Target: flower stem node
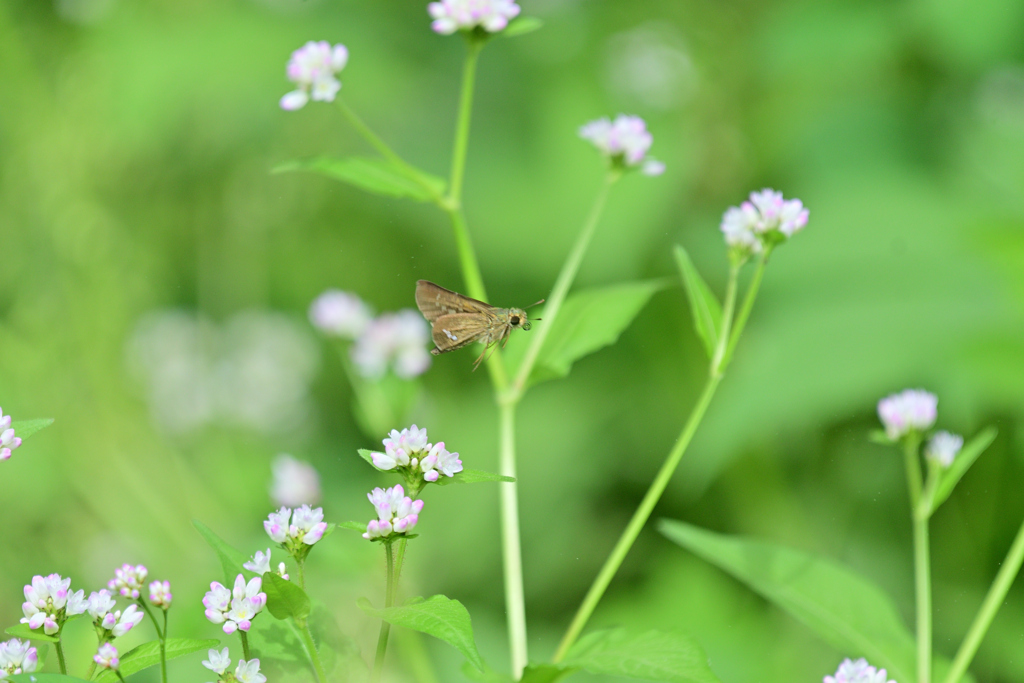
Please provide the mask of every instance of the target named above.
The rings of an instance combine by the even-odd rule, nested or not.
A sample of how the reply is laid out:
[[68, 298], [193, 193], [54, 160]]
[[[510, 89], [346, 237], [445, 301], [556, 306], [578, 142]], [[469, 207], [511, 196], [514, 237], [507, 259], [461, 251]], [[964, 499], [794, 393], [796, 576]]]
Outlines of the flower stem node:
[[441, 0], [428, 4], [428, 12], [433, 20], [431, 26], [434, 31], [443, 35], [449, 35], [459, 31], [468, 31], [486, 36], [504, 30], [511, 19], [519, 15], [521, 9], [514, 0]]
[[31, 646], [30, 641], [22, 641], [18, 639], [12, 639], [5, 642], [0, 642], [0, 680], [10, 675], [36, 672], [38, 661], [37, 649]]
[[645, 121], [640, 117], [621, 114], [613, 121], [606, 117], [585, 124], [579, 130], [580, 137], [591, 142], [607, 159], [612, 169], [622, 172], [639, 168], [643, 174], [651, 176], [660, 175], [666, 170], [664, 163], [646, 156], [653, 141], [651, 133], [647, 131]]
[[447, 451], [444, 442], [429, 444], [426, 429], [414, 425], [401, 431], [392, 430], [388, 438], [383, 439], [384, 453], [374, 452], [370, 454], [374, 466], [381, 470], [394, 471], [402, 474], [411, 493], [415, 496], [426, 483], [436, 483], [442, 476], [453, 477], [464, 469], [458, 453]]
[[312, 508], [307, 504], [293, 510], [285, 506], [276, 512], [270, 514], [264, 523], [264, 527], [270, 538], [293, 556], [298, 563], [303, 563], [312, 546], [322, 538], [328, 526], [323, 520], [324, 516], [322, 508]]
[[87, 602], [84, 596], [84, 589], [74, 593], [70, 591], [71, 578], [63, 578], [57, 574], [52, 574], [45, 577], [37, 575], [32, 580], [31, 584], [24, 587], [25, 602], [22, 607], [24, 616], [19, 622], [27, 624], [31, 630], [42, 628], [45, 634], [53, 635], [59, 632], [63, 624], [69, 617], [86, 612]]
[[229, 635], [237, 630], [248, 632], [252, 621], [266, 604], [267, 596], [261, 591], [262, 579], [258, 576], [247, 583], [240, 573], [236, 578], [233, 589], [229, 590], [218, 582], [212, 582], [210, 591], [206, 593], [203, 602], [207, 619], [216, 624], [223, 624], [223, 631]]
[[370, 521], [367, 526], [367, 531], [363, 534], [363, 538], [373, 541], [391, 542], [397, 536], [407, 536], [411, 532], [418, 522], [418, 515], [422, 510], [425, 503], [421, 500], [414, 500], [406, 495], [401, 485], [386, 489], [376, 488], [367, 496], [377, 513], [377, 519]]

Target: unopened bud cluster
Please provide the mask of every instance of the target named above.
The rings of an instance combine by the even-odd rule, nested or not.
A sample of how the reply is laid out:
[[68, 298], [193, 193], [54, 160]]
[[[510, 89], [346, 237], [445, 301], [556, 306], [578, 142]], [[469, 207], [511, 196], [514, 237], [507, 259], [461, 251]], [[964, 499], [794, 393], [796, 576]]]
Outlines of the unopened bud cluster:
[[809, 213], [799, 199], [784, 200], [782, 192], [767, 188], [757, 192], [752, 192], [747, 200], [738, 207], [730, 207], [724, 214], [720, 228], [727, 244], [733, 252], [742, 257], [761, 252], [767, 248], [787, 240], [807, 224]]
[[389, 437], [383, 440], [384, 452], [373, 452], [371, 455], [374, 466], [382, 470], [394, 470], [405, 476], [407, 484], [414, 493], [418, 491], [423, 482], [437, 482], [442, 476], [451, 478], [464, 469], [458, 453], [447, 451], [444, 441], [433, 444], [428, 442], [427, 430], [414, 425], [401, 431], [391, 430]]

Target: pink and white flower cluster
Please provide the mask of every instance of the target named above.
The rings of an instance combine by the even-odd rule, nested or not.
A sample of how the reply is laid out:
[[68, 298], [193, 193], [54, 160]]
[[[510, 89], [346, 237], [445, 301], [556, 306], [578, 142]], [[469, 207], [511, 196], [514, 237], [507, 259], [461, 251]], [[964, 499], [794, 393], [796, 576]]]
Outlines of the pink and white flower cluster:
[[118, 670], [120, 665], [119, 654], [117, 648], [112, 644], [108, 642], [100, 645], [96, 655], [94, 655], [93, 660], [98, 667], [102, 669]]
[[259, 577], [251, 579], [247, 584], [243, 575], [239, 574], [236, 578], [233, 589], [229, 590], [218, 582], [212, 582], [210, 591], [206, 593], [203, 602], [207, 619], [215, 624], [223, 624], [223, 631], [229, 635], [237, 630], [248, 632], [253, 618], [266, 606], [267, 596], [261, 590], [263, 580]]
[[0, 461], [4, 461], [10, 459], [13, 450], [19, 447], [23, 440], [15, 435], [15, 430], [11, 427], [12, 419], [10, 415], [3, 415], [2, 409], [0, 409]]
[[[269, 547], [264, 555], [262, 551], [257, 551], [252, 560], [243, 564], [243, 568], [261, 575], [271, 572], [271, 550]], [[286, 566], [284, 562], [280, 562], [276, 574], [286, 580], [290, 578], [286, 571]]]
[[29, 641], [22, 641], [16, 638], [0, 643], [0, 679], [4, 679], [11, 675], [34, 672], [37, 668], [38, 660], [37, 648], [31, 646]]
[[50, 635], [57, 633], [67, 617], [85, 613], [87, 605], [83, 589], [72, 593], [70, 589], [71, 578], [63, 578], [57, 574], [52, 574], [45, 577], [36, 575], [32, 580], [31, 584], [24, 587], [25, 602], [22, 607], [24, 616], [20, 621], [34, 630], [43, 628], [45, 634]]
[[758, 253], [762, 251], [765, 243], [769, 240], [775, 242], [787, 239], [807, 225], [809, 213], [799, 199], [784, 200], [782, 193], [766, 188], [759, 192], [751, 192], [749, 199], [738, 207], [731, 207], [725, 212], [720, 228], [727, 244], [731, 247], [747, 253]]
[[173, 598], [171, 591], [171, 586], [169, 581], [154, 581], [149, 586], [149, 599], [152, 604], [165, 610], [170, 608]]
[[109, 590], [103, 589], [91, 594], [87, 602], [87, 610], [97, 627], [108, 631], [111, 637], [119, 637], [124, 635], [141, 622], [145, 616], [144, 612], [140, 611], [136, 605], [129, 605], [123, 612], [119, 610], [114, 611], [116, 604]]
[[363, 538], [370, 540], [389, 537], [393, 534], [406, 534], [414, 528], [418, 521], [418, 516], [422, 509], [424, 504], [423, 500], [414, 500], [406, 496], [402, 486], [397, 485], [388, 489], [375, 488], [367, 497], [377, 512], [377, 519], [370, 521], [367, 526], [367, 531], [363, 534]]
[[950, 467], [962, 448], [964, 441], [963, 437], [946, 431], [939, 431], [930, 439], [925, 449], [925, 456], [934, 461], [944, 468]]
[[472, 30], [478, 27], [489, 33], [495, 33], [505, 29], [509, 21], [519, 15], [521, 9], [514, 0], [442, 0], [428, 4], [428, 12], [433, 20], [432, 29], [439, 34], [448, 35], [460, 30]]
[[613, 165], [628, 169], [639, 167], [644, 174], [653, 176], [662, 174], [665, 169], [664, 163], [646, 157], [653, 140], [651, 133], [647, 131], [645, 121], [640, 117], [620, 114], [614, 121], [604, 118], [589, 122], [579, 129], [579, 136], [589, 141], [610, 160]]
[[313, 326], [326, 334], [354, 340], [359, 337], [370, 323], [373, 317], [370, 307], [356, 294], [336, 289], [328, 289], [315, 299], [309, 308], [308, 315]]
[[842, 662], [834, 675], [826, 675], [822, 683], [895, 683], [895, 681], [889, 681], [885, 669], [877, 670], [863, 658], [853, 661], [847, 658]]
[[132, 566], [128, 564], [124, 564], [121, 568], [115, 570], [115, 577], [108, 582], [108, 588], [124, 597], [128, 597], [132, 599], [138, 599], [144, 586], [148, 573], [147, 569], [144, 565]]
[[937, 419], [937, 399], [935, 395], [921, 389], [908, 389], [899, 393], [891, 395], [880, 400], [876, 409], [889, 439], [896, 440], [913, 431], [923, 432], [931, 427]]
[[[241, 683], [266, 683], [266, 677], [259, 672], [260, 664], [260, 659], [252, 659], [247, 662], [244, 660], [240, 660], [234, 672], [234, 681]], [[231, 663], [228, 647], [219, 652], [212, 649], [208, 651], [208, 659], [202, 662], [203, 666], [221, 676], [219, 680], [224, 680], [224, 675]]]
[[273, 541], [287, 547], [291, 547], [297, 544], [311, 546], [321, 539], [328, 526], [323, 520], [324, 516], [322, 508], [312, 508], [307, 504], [293, 510], [287, 507], [283, 507], [276, 512], [270, 514], [264, 523], [264, 527], [267, 533]]
[[384, 439], [385, 453], [375, 452], [371, 453], [373, 464], [380, 469], [387, 470], [406, 468], [416, 473], [422, 472], [424, 481], [436, 482], [441, 475], [452, 477], [464, 469], [458, 453], [448, 452], [443, 441], [433, 444], [428, 443], [427, 430], [414, 425], [401, 431], [392, 430], [388, 438]]
[[332, 46], [326, 41], [311, 41], [293, 52], [287, 66], [287, 78], [297, 85], [297, 89], [286, 94], [280, 100], [281, 109], [296, 110], [305, 106], [310, 101], [333, 101], [342, 84], [335, 76], [344, 68], [348, 60], [348, 49], [340, 44]]

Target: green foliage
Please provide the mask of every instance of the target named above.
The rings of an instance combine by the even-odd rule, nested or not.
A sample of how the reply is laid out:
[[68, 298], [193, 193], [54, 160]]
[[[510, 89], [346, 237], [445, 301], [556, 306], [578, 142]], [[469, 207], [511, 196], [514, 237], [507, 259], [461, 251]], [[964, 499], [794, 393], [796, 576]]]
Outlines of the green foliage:
[[630, 634], [624, 629], [618, 628], [591, 633], [581, 638], [570, 650], [565, 660], [566, 666], [575, 667], [596, 674], [620, 676], [673, 683], [718, 683], [718, 679], [710, 669], [707, 656], [696, 641], [685, 635], [655, 631], [638, 634]]
[[375, 158], [351, 157], [341, 159], [325, 157], [318, 157], [310, 159], [292, 161], [279, 165], [273, 171], [277, 173], [296, 171], [311, 171], [353, 185], [371, 193], [397, 197], [403, 197], [423, 202], [432, 201], [444, 192], [445, 183], [442, 179], [417, 171], [412, 171], [399, 167], [387, 160]]
[[9, 635], [23, 639], [55, 643], [59, 640], [57, 637], [48, 635], [41, 629], [33, 630], [29, 628], [28, 624], [20, 623], [5, 629], [5, 632]]
[[441, 486], [457, 483], [503, 482], [514, 483], [516, 478], [484, 471], [472, 469], [464, 469], [460, 472], [456, 473], [454, 477], [440, 476], [436, 483]]
[[953, 461], [949, 468], [942, 470], [931, 506], [932, 511], [938, 508], [949, 496], [957, 484], [984, 451], [996, 438], [998, 430], [991, 426], [985, 429], [964, 445]]
[[373, 451], [366, 449], [358, 449], [358, 454], [369, 464], [375, 469], [379, 471], [384, 472], [389, 470], [384, 470], [376, 466], [373, 461], [372, 456]]
[[864, 656], [875, 666], [886, 668], [892, 678], [898, 681], [909, 680], [915, 671], [914, 639], [904, 625], [892, 600], [876, 585], [831, 561], [769, 543], [720, 535], [678, 521], [662, 520], [658, 528], [666, 537], [727, 572], [804, 623], [822, 638], [852, 655]]
[[39, 431], [53, 424], [54, 418], [41, 418], [36, 419], [12, 422], [11, 426], [15, 431], [16, 435], [23, 440], [33, 435]]
[[56, 673], [26, 673], [8, 676], [4, 680], [13, 683], [72, 683], [70, 682], [84, 683], [84, 679], [78, 678], [73, 676]]
[[713, 357], [715, 349], [720, 339], [722, 323], [722, 309], [718, 300], [698, 271], [684, 248], [676, 244], [675, 251], [676, 262], [681, 274], [685, 290], [689, 301], [695, 329], [703, 344], [709, 358]]
[[349, 521], [343, 522], [337, 524], [338, 527], [359, 532], [362, 533], [366, 531], [366, 523], [362, 523], [353, 521]]
[[228, 544], [209, 528], [197, 520], [192, 520], [192, 524], [215, 552], [221, 563], [224, 573], [225, 581], [224, 585], [230, 588], [238, 575], [245, 572], [243, 566], [248, 560], [247, 556]]
[[481, 671], [486, 671], [486, 666], [477, 649], [474, 638], [470, 615], [466, 609], [459, 601], [450, 599], [442, 595], [436, 595], [426, 599], [418, 599], [401, 606], [382, 609], [376, 609], [364, 598], [359, 600], [359, 606], [364, 612], [395, 625], [426, 633], [447, 643], [462, 653], [471, 664]]
[[279, 576], [272, 572], [263, 575], [262, 589], [267, 595], [267, 609], [278, 620], [292, 618], [302, 621], [310, 614], [311, 604], [309, 597], [299, 586]]
[[544, 23], [540, 18], [524, 16], [514, 20], [502, 31], [501, 35], [505, 37], [515, 37], [531, 33], [543, 27]]
[[[120, 656], [120, 672], [122, 676], [126, 677], [143, 670], [160, 664], [160, 642], [155, 640], [143, 644]], [[215, 647], [220, 644], [217, 639], [202, 640], [183, 638], [169, 638], [166, 642], [166, 657], [168, 661], [197, 652], [207, 650]], [[93, 679], [98, 683], [112, 683], [118, 680], [116, 673], [110, 670], [104, 670]]]

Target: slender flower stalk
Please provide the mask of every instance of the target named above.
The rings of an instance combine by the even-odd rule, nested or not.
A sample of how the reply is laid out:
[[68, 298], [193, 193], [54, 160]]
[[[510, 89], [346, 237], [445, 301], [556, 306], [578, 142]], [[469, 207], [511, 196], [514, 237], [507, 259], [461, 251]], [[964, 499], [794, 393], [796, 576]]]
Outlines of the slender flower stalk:
[[921, 510], [923, 481], [919, 455], [920, 437], [915, 430], [906, 435], [903, 441], [905, 466], [912, 513], [916, 614], [918, 683], [930, 683], [931, 675], [931, 605], [929, 540], [928, 517]]
[[[390, 630], [390, 623], [382, 620], [371, 678], [371, 683], [380, 683]], [[394, 605], [395, 585], [395, 564], [393, 548], [391, 542], [385, 542], [386, 560], [386, 585], [385, 608], [390, 608]]]

